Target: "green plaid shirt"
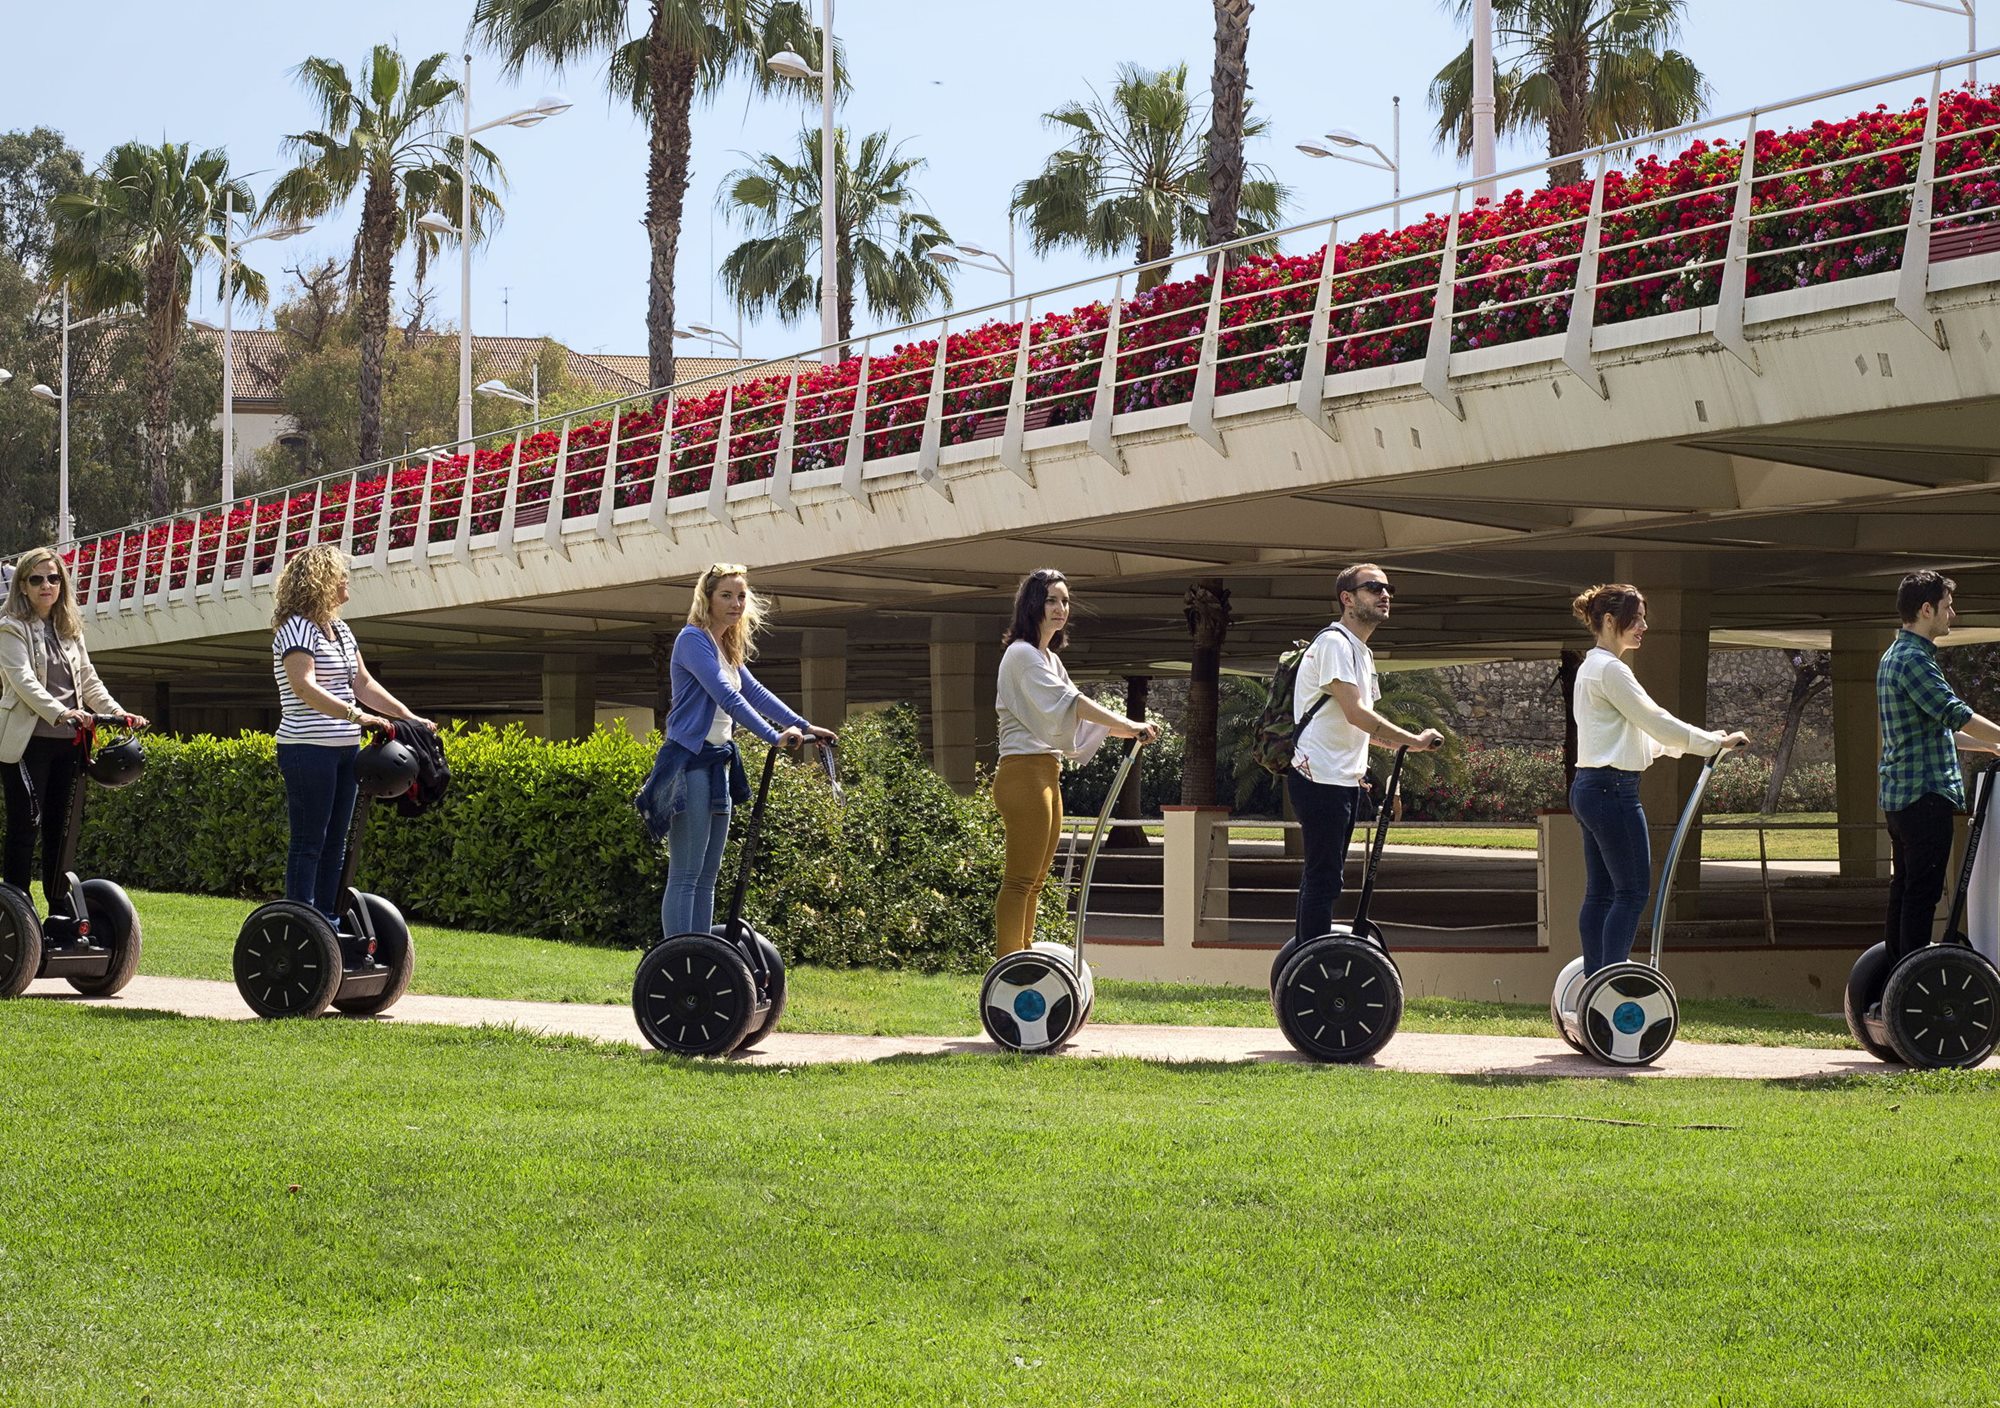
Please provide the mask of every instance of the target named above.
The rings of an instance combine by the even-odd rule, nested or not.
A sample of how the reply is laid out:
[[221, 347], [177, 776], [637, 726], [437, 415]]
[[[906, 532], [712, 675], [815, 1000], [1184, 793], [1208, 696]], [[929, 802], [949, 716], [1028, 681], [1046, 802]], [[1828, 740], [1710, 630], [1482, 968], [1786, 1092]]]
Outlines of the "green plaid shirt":
[[1902, 811], [1928, 793], [1937, 793], [1959, 807], [1965, 803], [1954, 735], [1975, 712], [1955, 694], [1937, 663], [1935, 644], [1903, 628], [1881, 658], [1876, 678], [1881, 744], [1879, 799], [1884, 812]]

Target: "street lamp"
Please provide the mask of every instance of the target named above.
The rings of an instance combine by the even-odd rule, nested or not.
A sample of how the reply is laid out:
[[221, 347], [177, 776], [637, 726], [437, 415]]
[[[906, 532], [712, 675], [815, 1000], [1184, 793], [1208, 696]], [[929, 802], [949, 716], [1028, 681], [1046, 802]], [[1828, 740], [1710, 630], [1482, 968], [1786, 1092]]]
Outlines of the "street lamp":
[[1496, 104], [1493, 50], [1493, 0], [1473, 0], [1472, 73], [1472, 94], [1470, 107], [1473, 141], [1475, 200], [1493, 201], [1496, 196]]
[[[1008, 258], [1002, 259], [998, 253], [975, 244], [961, 241], [954, 244], [951, 249], [933, 249], [926, 252], [928, 258], [942, 266], [948, 267], [957, 266], [989, 272], [1004, 273], [1008, 280], [1009, 302], [1009, 320], [1013, 318], [1013, 303], [1016, 292], [1016, 272], [1014, 266], [1014, 225], [1011, 217], [1008, 224]], [[976, 259], [990, 260], [989, 265], [969, 262]]]
[[223, 321], [220, 327], [203, 319], [190, 318], [191, 324], [209, 331], [219, 331], [222, 336], [222, 385], [223, 425], [220, 497], [225, 504], [234, 499], [233, 380], [233, 305], [236, 293], [231, 276], [236, 263], [236, 252], [239, 247], [263, 240], [283, 241], [313, 229], [310, 223], [291, 223], [239, 240], [235, 240], [233, 194], [232, 189], [225, 194], [225, 243], [222, 271], [223, 297]]
[[531, 392], [525, 394], [513, 388], [499, 378], [490, 379], [475, 388], [476, 392], [492, 395], [530, 406], [531, 410], [530, 422], [539, 421], [539, 363], [531, 363]]
[[[1400, 191], [1400, 96], [1392, 99], [1392, 152], [1384, 152], [1379, 146], [1360, 137], [1348, 129], [1335, 129], [1325, 134], [1326, 146], [1309, 142], [1297, 143], [1295, 148], [1309, 157], [1340, 160], [1392, 173], [1393, 228], [1401, 228]], [[1356, 153], [1362, 149], [1374, 153], [1375, 160]]]
[[705, 324], [693, 323], [684, 328], [673, 328], [673, 337], [680, 339], [694, 339], [720, 343], [733, 349], [739, 358], [743, 358], [743, 348], [738, 339]]
[[[1963, 14], [1968, 23], [1967, 53], [1973, 53], [1978, 51], [1977, 28], [1977, 0], [1949, 0], [1943, 4], [1938, 0], [1897, 0], [1901, 3], [1950, 14]], [[1968, 83], [1974, 86], [1977, 82], [1977, 63], [1973, 62], [1968, 64]]]
[[117, 310], [109, 310], [72, 322], [69, 316], [69, 288], [65, 283], [63, 291], [59, 380], [60, 390], [53, 389], [45, 384], [35, 384], [29, 393], [41, 400], [58, 406], [60, 414], [59, 465], [58, 542], [70, 541], [72, 525], [69, 504], [69, 334], [74, 330], [109, 321], [117, 316]]
[[820, 307], [823, 360], [829, 363], [839, 360], [838, 331], [835, 301], [837, 280], [835, 214], [836, 187], [834, 165], [835, 131], [834, 121], [833, 0], [822, 0], [823, 12], [821, 39], [822, 66], [816, 68], [794, 51], [782, 51], [766, 60], [770, 69], [781, 76], [798, 80], [819, 79], [822, 94], [821, 227], [822, 245]]
[[501, 126], [532, 127], [571, 108], [572, 102], [560, 95], [545, 95], [531, 106], [475, 126], [472, 120], [471, 85], [472, 55], [463, 55], [464, 65], [461, 96], [464, 124], [460, 164], [461, 206], [459, 223], [455, 228], [446, 217], [433, 213], [419, 218], [417, 225], [430, 232], [457, 236], [462, 252], [459, 354], [458, 442], [462, 452], [469, 446], [472, 437], [471, 320], [472, 140], [475, 135]]

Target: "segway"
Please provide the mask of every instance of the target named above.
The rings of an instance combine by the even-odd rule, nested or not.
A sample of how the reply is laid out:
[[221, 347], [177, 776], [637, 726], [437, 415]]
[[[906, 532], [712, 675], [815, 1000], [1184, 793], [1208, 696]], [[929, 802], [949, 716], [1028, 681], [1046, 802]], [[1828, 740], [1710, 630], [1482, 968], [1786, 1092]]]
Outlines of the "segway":
[[1965, 920], [1970, 887], [1992, 792], [2000, 782], [2000, 757], [1984, 764], [1966, 843], [1965, 852], [1944, 938], [1906, 955], [1891, 968], [1886, 943], [1877, 943], [1863, 953], [1851, 970], [1844, 994], [1844, 1013], [1850, 1033], [1872, 1055], [1883, 1061], [1900, 1061], [1914, 1068], [1976, 1067], [1988, 1059], [2000, 1037], [2000, 970], [1970, 943]]
[[1072, 1039], [1087, 1022], [1094, 1004], [1094, 980], [1083, 953], [1084, 928], [1095, 865], [1106, 836], [1115, 802], [1144, 744], [1135, 738], [1123, 757], [1107, 789], [1085, 861], [1071, 946], [1041, 941], [996, 959], [983, 978], [979, 996], [980, 1019], [987, 1034], [997, 1045], [1011, 1051], [1030, 1054], [1054, 1051]]
[[337, 925], [311, 904], [287, 900], [270, 902], [253, 911], [240, 930], [233, 954], [234, 982], [245, 1001], [260, 1018], [316, 1017], [330, 1008], [353, 1015], [376, 1015], [389, 1009], [406, 993], [415, 969], [414, 945], [400, 910], [384, 897], [354, 889], [368, 800], [392, 800], [407, 791], [417, 777], [417, 761], [408, 748], [382, 733], [360, 749], [356, 758], [357, 800], [347, 836]]
[[[80, 777], [72, 788], [69, 819], [58, 868], [63, 877], [61, 893], [46, 896], [50, 911], [45, 921], [39, 917], [28, 893], [0, 884], [0, 997], [18, 996], [36, 977], [64, 978], [78, 993], [105, 997], [125, 988], [137, 971], [142, 945], [141, 925], [132, 902], [120, 886], [104, 878], [80, 879], [74, 868], [85, 804], [85, 783]], [[137, 780], [144, 768], [143, 748], [133, 735], [97, 750], [97, 729], [129, 726], [124, 715], [89, 715], [76, 734], [85, 751], [83, 775], [105, 788], [122, 788]]]
[[1551, 997], [1551, 1016], [1559, 1037], [1576, 1051], [1607, 1065], [1638, 1066], [1653, 1063], [1670, 1047], [1678, 1032], [1678, 998], [1660, 966], [1674, 876], [1683, 846], [1699, 814], [1700, 803], [1722, 756], [1734, 749], [1724, 749], [1706, 758], [1679, 818], [1663, 866], [1653, 912], [1649, 960], [1613, 962], [1585, 978], [1583, 958], [1572, 959], [1559, 973]]
[[1304, 940], [1295, 934], [1280, 950], [1272, 972], [1271, 997], [1280, 1029], [1297, 1050], [1317, 1060], [1348, 1063], [1369, 1059], [1395, 1034], [1404, 1011], [1404, 991], [1399, 969], [1388, 952], [1381, 930], [1367, 917], [1407, 751], [1406, 747], [1397, 750], [1381, 802], [1353, 918], [1345, 925], [1336, 923], [1327, 933]]
[[[740, 853], [738, 876], [726, 920], [705, 933], [693, 932], [665, 937], [641, 958], [633, 984], [633, 1009], [642, 1034], [658, 1051], [685, 1056], [718, 1056], [753, 1047], [776, 1029], [786, 1004], [785, 965], [775, 945], [746, 921], [742, 913], [780, 748], [769, 747]], [[841, 794], [834, 741], [818, 740], [818, 760], [837, 799]]]

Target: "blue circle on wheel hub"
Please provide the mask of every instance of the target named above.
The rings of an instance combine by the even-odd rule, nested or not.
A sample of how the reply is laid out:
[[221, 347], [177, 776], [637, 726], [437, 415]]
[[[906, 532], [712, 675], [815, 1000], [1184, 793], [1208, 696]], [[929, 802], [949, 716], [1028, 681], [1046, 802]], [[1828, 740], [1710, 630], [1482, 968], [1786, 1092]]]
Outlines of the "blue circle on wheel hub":
[[1638, 1032], [1645, 1024], [1645, 1013], [1642, 1005], [1632, 1001], [1624, 1001], [1616, 1007], [1612, 1015], [1612, 1023], [1619, 1032], [1629, 1035]]
[[1013, 1003], [1014, 1016], [1023, 1021], [1036, 1021], [1041, 1019], [1047, 1011], [1047, 1002], [1042, 993], [1033, 989], [1025, 989], [1017, 993]]

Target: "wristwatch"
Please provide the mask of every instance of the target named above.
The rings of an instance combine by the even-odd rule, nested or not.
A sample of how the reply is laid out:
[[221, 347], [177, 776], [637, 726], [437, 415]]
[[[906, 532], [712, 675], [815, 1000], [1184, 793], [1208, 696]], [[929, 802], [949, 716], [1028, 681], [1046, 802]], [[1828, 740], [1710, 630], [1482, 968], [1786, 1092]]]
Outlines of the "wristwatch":
[[350, 723], [358, 723], [361, 717], [361, 711], [357, 704], [350, 702], [346, 708], [346, 721]]

